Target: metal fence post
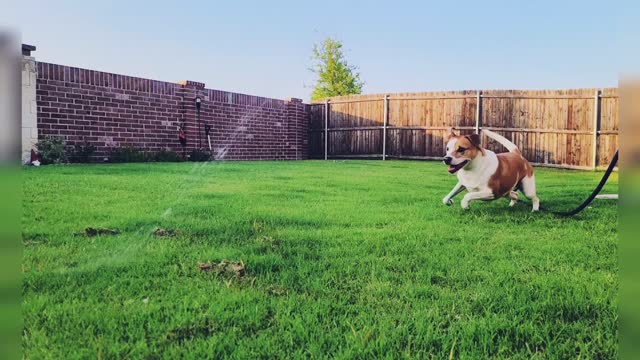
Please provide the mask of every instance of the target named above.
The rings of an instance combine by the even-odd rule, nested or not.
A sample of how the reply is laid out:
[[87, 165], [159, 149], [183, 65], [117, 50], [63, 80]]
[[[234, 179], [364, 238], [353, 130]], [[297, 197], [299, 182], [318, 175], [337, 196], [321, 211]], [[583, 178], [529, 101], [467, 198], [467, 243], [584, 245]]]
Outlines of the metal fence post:
[[593, 127], [593, 137], [592, 141], [593, 145], [592, 154], [592, 159], [593, 169], [595, 170], [597, 167], [598, 142], [599, 129], [600, 112], [600, 89], [596, 89], [594, 97], [594, 104]]
[[481, 123], [481, 113], [482, 95], [481, 97], [482, 91], [477, 91], [476, 99], [476, 103], [475, 124], [475, 134], [479, 134]]
[[384, 100], [384, 105], [383, 126], [383, 137], [382, 142], [383, 147], [382, 160], [386, 160], [386, 148], [387, 138], [388, 116], [388, 101], [389, 103], [388, 95], [385, 95]]
[[328, 158], [328, 132], [329, 112], [329, 99], [325, 99], [325, 126], [324, 147], [324, 159], [327, 160]]

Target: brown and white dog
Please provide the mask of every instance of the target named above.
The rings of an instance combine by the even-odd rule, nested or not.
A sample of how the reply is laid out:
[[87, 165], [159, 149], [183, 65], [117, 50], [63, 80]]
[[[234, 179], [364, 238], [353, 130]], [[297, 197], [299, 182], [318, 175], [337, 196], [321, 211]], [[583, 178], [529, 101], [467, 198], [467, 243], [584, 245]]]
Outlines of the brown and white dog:
[[451, 128], [447, 141], [444, 163], [449, 166], [448, 170], [450, 174], [457, 174], [458, 182], [447, 196], [442, 199], [443, 203], [447, 205], [453, 205], [453, 198], [465, 189], [469, 192], [462, 198], [461, 205], [463, 209], [469, 209], [470, 202], [476, 200], [490, 201], [503, 197], [507, 197], [511, 199], [509, 206], [513, 206], [518, 200], [517, 190], [522, 191], [526, 197], [532, 201], [534, 211], [539, 211], [539, 200], [536, 194], [535, 179], [532, 166], [522, 155], [516, 145], [502, 136], [488, 130], [483, 130], [484, 134], [497, 141], [508, 149], [508, 153], [497, 154], [487, 149], [482, 148], [479, 135], [475, 134], [466, 136], [456, 135]]

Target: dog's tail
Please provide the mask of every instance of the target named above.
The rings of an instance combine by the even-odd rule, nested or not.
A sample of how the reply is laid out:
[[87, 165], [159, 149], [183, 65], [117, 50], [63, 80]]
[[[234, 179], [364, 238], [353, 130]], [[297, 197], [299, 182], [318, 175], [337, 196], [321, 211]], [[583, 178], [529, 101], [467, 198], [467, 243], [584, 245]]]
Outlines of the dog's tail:
[[514, 143], [510, 141], [506, 138], [492, 131], [483, 129], [482, 132], [490, 138], [498, 142], [505, 147], [511, 152], [520, 152], [519, 148]]

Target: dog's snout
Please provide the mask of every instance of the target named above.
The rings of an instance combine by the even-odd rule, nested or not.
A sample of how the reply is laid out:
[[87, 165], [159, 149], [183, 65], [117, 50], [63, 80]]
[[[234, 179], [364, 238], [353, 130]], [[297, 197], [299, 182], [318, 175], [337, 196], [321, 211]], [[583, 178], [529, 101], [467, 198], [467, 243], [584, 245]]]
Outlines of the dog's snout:
[[443, 162], [448, 165], [450, 165], [451, 164], [452, 158], [451, 156], [446, 156], [443, 158]]

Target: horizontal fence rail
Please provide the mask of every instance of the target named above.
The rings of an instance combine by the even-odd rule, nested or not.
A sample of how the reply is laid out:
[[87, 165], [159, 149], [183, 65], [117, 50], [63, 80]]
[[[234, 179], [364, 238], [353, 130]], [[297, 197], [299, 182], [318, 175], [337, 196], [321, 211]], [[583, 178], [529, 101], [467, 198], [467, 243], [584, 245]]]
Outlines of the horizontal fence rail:
[[[540, 90], [497, 90], [367, 95], [356, 95], [331, 98], [310, 105], [309, 152], [311, 158], [329, 159], [334, 158], [411, 159], [437, 160], [443, 156], [448, 128], [453, 127], [462, 134], [478, 133], [483, 129], [499, 132], [519, 146], [526, 158], [535, 165], [571, 169], [591, 169], [607, 167], [618, 146], [618, 88], [600, 89]], [[502, 146], [482, 136], [483, 146], [497, 152], [506, 151]]]

